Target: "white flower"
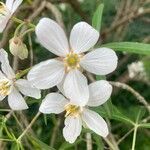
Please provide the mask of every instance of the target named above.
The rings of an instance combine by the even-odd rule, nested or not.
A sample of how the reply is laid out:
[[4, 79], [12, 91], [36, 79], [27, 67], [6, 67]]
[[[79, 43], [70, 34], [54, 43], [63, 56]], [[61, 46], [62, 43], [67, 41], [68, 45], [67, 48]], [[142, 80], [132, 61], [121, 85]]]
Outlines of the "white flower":
[[75, 25], [72, 30], [70, 36], [70, 45], [64, 32], [60, 26], [56, 22], [52, 20], [47, 18], [43, 18], [36, 27], [36, 34], [39, 41], [42, 45], [54, 54], [59, 56], [59, 58], [47, 60], [33, 67], [27, 76], [28, 80], [32, 82], [34, 86], [40, 89], [47, 89], [59, 84], [63, 84], [64, 89], [65, 91], [65, 95], [70, 99], [75, 99], [78, 104], [84, 105], [87, 101], [89, 97], [88, 85], [86, 77], [80, 72], [84, 69], [92, 73], [99, 75], [105, 75], [115, 70], [117, 63], [117, 58], [116, 53], [112, 50], [108, 48], [99, 48], [92, 51], [84, 55], [83, 53], [87, 51], [95, 45], [99, 37], [99, 33], [95, 29], [85, 22], [80, 22]]
[[7, 95], [8, 97], [8, 102], [11, 109], [16, 110], [20, 110], [27, 109], [28, 107], [24, 99], [21, 94], [39, 99], [41, 97], [40, 90], [37, 89], [32, 86], [29, 81], [28, 81], [24, 79], [18, 79], [18, 81], [15, 77], [15, 74], [11, 67], [10, 67], [8, 59], [8, 54], [2, 49], [0, 49], [0, 57], [1, 67], [2, 71], [0, 71], [0, 101], [4, 99]]
[[139, 62], [134, 62], [129, 65], [128, 66], [129, 77], [132, 78], [140, 78], [141, 79], [146, 77], [146, 74], [143, 62], [141, 61], [137, 61]]
[[6, 0], [6, 4], [5, 4], [1, 2], [0, 3], [0, 33], [2, 33], [6, 26], [9, 20], [13, 14], [22, 2], [24, 0]]
[[59, 93], [52, 93], [48, 94], [42, 102], [42, 103], [39, 110], [43, 113], [48, 114], [53, 113], [58, 114], [64, 111], [66, 111], [65, 120], [65, 126], [63, 130], [63, 135], [67, 142], [73, 143], [80, 134], [81, 132], [82, 126], [86, 127], [92, 130], [99, 135], [106, 137], [108, 134], [108, 128], [106, 123], [102, 117], [100, 115], [93, 111], [88, 108], [92, 106], [93, 107], [101, 105], [107, 101], [109, 99], [112, 92], [112, 87], [107, 81], [103, 80], [99, 81], [97, 81], [89, 85], [90, 96], [86, 105], [84, 106], [75, 105], [75, 104], [71, 102]]

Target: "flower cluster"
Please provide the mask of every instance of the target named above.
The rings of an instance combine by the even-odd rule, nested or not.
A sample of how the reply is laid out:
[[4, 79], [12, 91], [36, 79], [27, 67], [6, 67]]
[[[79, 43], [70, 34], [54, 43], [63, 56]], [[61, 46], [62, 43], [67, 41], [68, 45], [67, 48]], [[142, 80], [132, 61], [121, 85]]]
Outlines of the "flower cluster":
[[[41, 45], [58, 57], [44, 61], [32, 67], [27, 76], [27, 79], [17, 79], [15, 74], [9, 64], [7, 54], [2, 48], [0, 51], [0, 59], [2, 72], [0, 70], [0, 100], [2, 100], [8, 95], [8, 103], [13, 110], [20, 110], [27, 109], [28, 107], [21, 94], [39, 99], [41, 97], [40, 90], [48, 89], [57, 86], [60, 92], [48, 94], [43, 100], [39, 109], [40, 112], [47, 114], [53, 113], [58, 114], [65, 111], [65, 126], [63, 130], [63, 134], [66, 141], [73, 143], [80, 134], [82, 127], [88, 128], [92, 130], [96, 133], [104, 137], [108, 136], [108, 128], [106, 123], [100, 115], [88, 108], [91, 107], [95, 107], [103, 104], [110, 98], [112, 91], [112, 87], [107, 81], [103, 80], [97, 81], [88, 85], [88, 81], [85, 75], [85, 70], [96, 75], [107, 75], [116, 69], [117, 65], [117, 58], [116, 54], [112, 49], [103, 47], [103, 48], [92, 49], [99, 39], [99, 32], [85, 22], [80, 22], [75, 25], [71, 31], [69, 41], [68, 41], [65, 33], [61, 27], [54, 21], [48, 18], [42, 18], [35, 28], [35, 31], [37, 38]], [[0, 24], [2, 25], [1, 32], [2, 32], [10, 18], [22, 1], [20, 0], [7, 0], [5, 4], [1, 3], [0, 12]], [[22, 54], [19, 51], [19, 56]]]

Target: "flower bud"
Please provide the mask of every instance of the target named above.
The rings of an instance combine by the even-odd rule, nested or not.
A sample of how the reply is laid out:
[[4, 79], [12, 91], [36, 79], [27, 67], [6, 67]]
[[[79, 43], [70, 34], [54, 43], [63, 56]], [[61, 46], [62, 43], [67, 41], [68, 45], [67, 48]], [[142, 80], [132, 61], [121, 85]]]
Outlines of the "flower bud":
[[26, 46], [23, 42], [21, 38], [19, 37], [14, 37], [9, 41], [9, 45], [10, 53], [11, 51], [12, 55], [17, 56], [21, 59], [22, 59], [22, 60], [27, 58], [28, 56], [28, 50]]

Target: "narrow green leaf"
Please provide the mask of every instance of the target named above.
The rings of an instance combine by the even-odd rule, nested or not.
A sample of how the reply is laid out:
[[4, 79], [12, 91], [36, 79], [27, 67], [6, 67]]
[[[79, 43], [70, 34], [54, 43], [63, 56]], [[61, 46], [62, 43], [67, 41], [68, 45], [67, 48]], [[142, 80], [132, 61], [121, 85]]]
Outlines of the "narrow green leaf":
[[102, 47], [106, 47], [111, 48], [116, 51], [122, 51], [131, 53], [140, 54], [146, 55], [150, 55], [150, 44], [146, 44], [134, 42], [113, 42], [115, 43], [110, 43], [102, 45], [100, 46]]
[[28, 137], [31, 141], [32, 143], [36, 143], [36, 144], [40, 149], [41, 150], [56, 150], [45, 143], [43, 142], [39, 139], [34, 136], [29, 135]]
[[102, 17], [103, 12], [104, 4], [100, 4], [96, 10], [93, 16], [92, 21], [92, 26], [98, 31], [100, 31], [101, 27]]
[[97, 150], [104, 150], [104, 144], [101, 137], [99, 135], [95, 134], [93, 134], [93, 138], [95, 139], [97, 147]]
[[116, 120], [122, 122], [129, 124], [130, 124], [134, 125], [135, 123], [128, 117], [123, 114], [122, 115], [122, 111], [121, 113], [117, 108], [118, 107], [116, 107], [112, 104], [111, 108], [112, 106], [112, 114], [110, 115], [109, 116], [107, 111], [106, 113], [106, 109], [104, 107], [100, 107], [94, 108], [95, 111], [99, 113], [102, 117], [108, 117], [110, 119]]
[[150, 123], [142, 123], [138, 125], [141, 127], [146, 128], [150, 128]]

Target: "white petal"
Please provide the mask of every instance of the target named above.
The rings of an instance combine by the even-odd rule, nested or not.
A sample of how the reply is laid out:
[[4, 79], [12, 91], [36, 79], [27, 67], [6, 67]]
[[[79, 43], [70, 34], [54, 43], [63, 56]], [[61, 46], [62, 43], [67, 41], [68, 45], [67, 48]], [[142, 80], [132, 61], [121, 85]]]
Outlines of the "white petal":
[[65, 127], [63, 129], [63, 135], [66, 141], [68, 141], [70, 143], [74, 143], [77, 138], [80, 134], [82, 129], [82, 122], [80, 118], [81, 117], [77, 117], [69, 116], [65, 119]]
[[0, 80], [7, 78], [6, 77], [0, 70]]
[[87, 80], [86, 78], [80, 71], [76, 70], [71, 70], [67, 75], [65, 80], [64, 83], [64, 90], [66, 97], [70, 99], [71, 103], [75, 104], [76, 105], [84, 106], [88, 102], [89, 96], [89, 92]]
[[28, 107], [24, 99], [17, 89], [13, 88], [11, 93], [10, 94], [9, 96], [8, 94], [8, 101], [9, 105], [12, 110], [21, 110], [28, 109]]
[[10, 18], [10, 14], [9, 14], [5, 16], [0, 16], [0, 33], [2, 33], [6, 27], [8, 22]]
[[65, 73], [64, 65], [60, 61], [53, 59], [49, 60], [48, 60], [40, 63], [34, 66], [29, 72], [27, 77], [30, 82], [37, 88], [42, 89], [47, 89], [52, 87], [60, 83], [62, 80]]
[[4, 74], [8, 76], [7, 77], [11, 79], [14, 78], [15, 78], [15, 74], [11, 67], [10, 67], [8, 59], [8, 55], [6, 51], [4, 49], [0, 49], [0, 58], [1, 66], [3, 73], [6, 73]]
[[40, 90], [32, 86], [28, 80], [22, 79], [20, 79], [16, 81], [15, 84], [18, 88], [19, 90], [23, 95], [32, 97], [37, 99], [41, 98], [41, 95]]
[[67, 38], [62, 28], [54, 21], [48, 18], [43, 18], [43, 20], [42, 18], [36, 27], [36, 34], [39, 41], [43, 46], [53, 53], [59, 56], [64, 56], [69, 52], [69, 48]]
[[65, 74], [64, 77], [61, 82], [57, 85], [57, 87], [62, 94], [65, 95], [64, 88], [65, 87], [63, 87], [66, 76]]
[[6, 5], [10, 12], [11, 11], [13, 14], [22, 2], [24, 0], [6, 0]]
[[0, 95], [0, 101], [1, 101], [7, 96]]
[[77, 53], [82, 53], [88, 50], [94, 46], [98, 40], [99, 36], [99, 32], [97, 31], [91, 26], [85, 22], [80, 22], [76, 24], [73, 28], [71, 32], [70, 38], [70, 42], [72, 50]]
[[57, 93], [51, 93], [49, 94], [48, 94], [42, 102], [42, 103], [39, 109], [40, 112], [47, 114], [53, 113], [58, 114], [64, 111], [66, 109], [64, 108], [65, 106], [68, 102], [61, 94]]
[[117, 65], [117, 63], [118, 59], [116, 54], [112, 49], [106, 48], [100, 48], [95, 50], [94, 50], [91, 52], [90, 52], [84, 56], [80, 63], [83, 68], [92, 73], [99, 75], [105, 75], [109, 73], [110, 73], [116, 69]]
[[95, 82], [90, 84], [89, 87], [89, 96], [90, 94], [89, 98], [90, 97], [87, 105], [90, 106], [97, 106], [101, 105], [107, 101], [110, 97], [112, 92], [112, 86], [109, 84], [110, 83], [104, 80], [99, 80], [101, 81], [97, 81]]
[[[6, 79], [5, 75], [0, 71], [0, 80]], [[0, 101], [1, 101], [7, 96], [0, 95]]]
[[88, 128], [92, 130], [99, 135], [104, 136], [102, 137], [106, 137], [108, 134], [108, 127], [105, 121], [100, 115], [93, 111], [86, 109], [85, 108], [82, 114], [82, 118]]

